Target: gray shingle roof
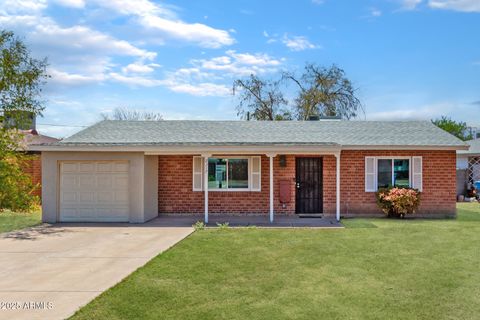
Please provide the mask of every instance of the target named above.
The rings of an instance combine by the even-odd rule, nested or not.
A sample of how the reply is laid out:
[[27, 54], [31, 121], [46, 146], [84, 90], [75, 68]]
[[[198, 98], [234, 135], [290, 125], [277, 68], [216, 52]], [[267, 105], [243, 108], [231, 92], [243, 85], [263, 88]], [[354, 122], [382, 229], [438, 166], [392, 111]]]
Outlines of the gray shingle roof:
[[465, 143], [427, 121], [277, 121], [273, 122], [265, 121], [188, 121], [175, 120], [173, 121], [102, 121], [56, 144], [60, 146], [70, 145], [93, 145], [97, 146], [124, 145], [224, 145], [327, 145], [362, 146], [415, 146], [464, 147]]
[[469, 150], [460, 150], [459, 149], [458, 154], [480, 154], [480, 139], [476, 139], [474, 140], [470, 140], [465, 142], [470, 146]]

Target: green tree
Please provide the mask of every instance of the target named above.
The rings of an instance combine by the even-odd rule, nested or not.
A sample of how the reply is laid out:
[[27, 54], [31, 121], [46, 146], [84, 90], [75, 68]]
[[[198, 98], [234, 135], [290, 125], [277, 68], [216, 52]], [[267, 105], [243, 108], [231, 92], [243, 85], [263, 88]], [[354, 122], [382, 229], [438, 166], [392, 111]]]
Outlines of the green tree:
[[334, 65], [328, 68], [322, 67], [311, 63], [307, 63], [302, 74], [299, 76], [292, 72], [284, 72], [283, 79], [293, 83], [297, 86], [298, 91], [293, 108], [296, 116], [298, 120], [307, 120], [312, 116], [340, 116], [345, 119], [349, 119], [357, 117], [363, 111], [363, 107], [359, 99], [356, 95], [356, 90], [353, 86], [352, 82], [346, 77], [344, 70]]
[[431, 120], [433, 124], [442, 129], [452, 134], [460, 139], [465, 141], [473, 139], [471, 132], [467, 129], [469, 129], [465, 122], [458, 121], [458, 122], [450, 118], [442, 115], [439, 119]]
[[280, 82], [271, 80], [262, 80], [257, 76], [252, 74], [249, 78], [235, 80], [233, 86], [233, 95], [239, 94], [239, 103], [237, 107], [237, 115], [244, 119], [265, 120], [269, 121], [278, 120], [291, 120], [292, 116], [287, 107], [288, 103], [279, 87]]
[[26, 121], [30, 121], [32, 115], [40, 115], [44, 108], [40, 99], [42, 87], [48, 77], [46, 70], [47, 63], [45, 59], [39, 60], [32, 57], [29, 50], [22, 40], [9, 31], [0, 31], [0, 209], [27, 210], [38, 200], [32, 194], [35, 188], [32, 184], [30, 177], [22, 171], [23, 164], [29, 158], [24, 152], [22, 132], [17, 129], [24, 126]]

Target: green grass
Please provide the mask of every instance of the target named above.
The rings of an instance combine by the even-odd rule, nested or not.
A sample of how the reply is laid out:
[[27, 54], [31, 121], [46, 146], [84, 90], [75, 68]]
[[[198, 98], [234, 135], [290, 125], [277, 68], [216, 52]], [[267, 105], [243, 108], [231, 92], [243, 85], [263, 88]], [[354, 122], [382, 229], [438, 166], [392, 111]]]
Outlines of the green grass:
[[348, 228], [331, 230], [299, 229], [282, 230], [274, 229], [207, 229], [196, 232], [169, 250], [155, 258], [114, 287], [104, 293], [74, 315], [73, 319], [331, 319], [478, 319], [480, 312], [480, 204], [459, 204], [458, 219], [440, 220], [409, 220], [367, 219], [347, 220]]
[[36, 211], [32, 213], [17, 213], [6, 210], [4, 211], [0, 211], [0, 233], [7, 232], [19, 229], [30, 227], [41, 223], [41, 214], [40, 210]]

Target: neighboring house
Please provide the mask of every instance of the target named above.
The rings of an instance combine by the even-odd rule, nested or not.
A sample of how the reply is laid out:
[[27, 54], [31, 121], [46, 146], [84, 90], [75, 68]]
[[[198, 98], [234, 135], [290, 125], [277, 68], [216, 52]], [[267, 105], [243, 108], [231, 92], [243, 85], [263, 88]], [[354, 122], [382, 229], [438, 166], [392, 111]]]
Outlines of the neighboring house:
[[[61, 140], [48, 136], [39, 134], [34, 127], [29, 130], [21, 130], [24, 135], [24, 145], [27, 151], [27, 153], [30, 157], [26, 162], [25, 160], [23, 171], [29, 174], [32, 178], [32, 183], [41, 185], [42, 174], [41, 171], [41, 153], [38, 151], [28, 151], [33, 147], [39, 145], [45, 145], [57, 142]], [[35, 191], [35, 195], [41, 197], [41, 186]]]
[[[61, 140], [48, 136], [39, 134], [36, 128], [36, 115], [30, 112], [20, 111], [11, 111], [9, 114], [5, 115], [5, 122], [0, 125], [4, 124], [10, 127], [18, 128], [24, 136], [22, 147], [30, 157], [23, 164], [23, 171], [31, 176], [34, 184], [41, 184], [42, 175], [41, 172], [41, 153], [38, 151], [29, 150], [36, 145], [45, 145], [57, 142]], [[13, 116], [19, 113], [23, 114], [24, 120], [21, 124], [16, 123], [17, 119]], [[41, 189], [40, 187], [33, 193], [36, 195], [41, 197]]]
[[375, 193], [379, 187], [395, 185], [414, 187], [422, 191], [422, 201], [417, 215], [431, 217], [454, 216], [456, 209], [455, 172], [456, 150], [466, 150], [468, 145], [429, 122], [415, 122], [345, 121], [324, 120], [316, 121], [102, 121], [60, 142], [47, 146], [36, 146], [35, 150], [42, 152], [43, 188], [43, 221], [122, 221], [136, 223], [144, 222], [163, 214], [180, 214], [203, 215], [207, 222], [209, 214], [229, 214], [236, 215], [261, 214], [273, 220], [278, 214], [322, 214], [335, 217], [348, 216], [377, 215], [381, 213], [376, 204]]
[[470, 185], [480, 180], [480, 139], [473, 139], [465, 142], [470, 146], [469, 150], [457, 150], [457, 194], [465, 194], [466, 190], [470, 187]]

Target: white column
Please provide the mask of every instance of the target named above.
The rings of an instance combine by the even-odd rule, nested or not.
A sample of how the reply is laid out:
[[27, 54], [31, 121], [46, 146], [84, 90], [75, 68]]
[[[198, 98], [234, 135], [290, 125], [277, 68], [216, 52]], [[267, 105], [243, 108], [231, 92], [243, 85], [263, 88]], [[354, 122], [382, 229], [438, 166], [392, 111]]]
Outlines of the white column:
[[269, 191], [270, 189], [269, 207], [270, 211], [269, 210], [270, 216], [270, 222], [272, 223], [274, 220], [274, 191], [273, 172], [273, 160], [275, 156], [275, 154], [266, 154], [269, 158], [269, 170], [270, 186]]
[[339, 221], [340, 221], [340, 156], [341, 152], [339, 152], [335, 154], [336, 160], [336, 220]]
[[204, 162], [203, 176], [204, 178], [203, 185], [204, 183], [204, 221], [206, 225], [208, 222], [208, 159], [210, 155], [204, 155], [206, 154], [202, 155]]

